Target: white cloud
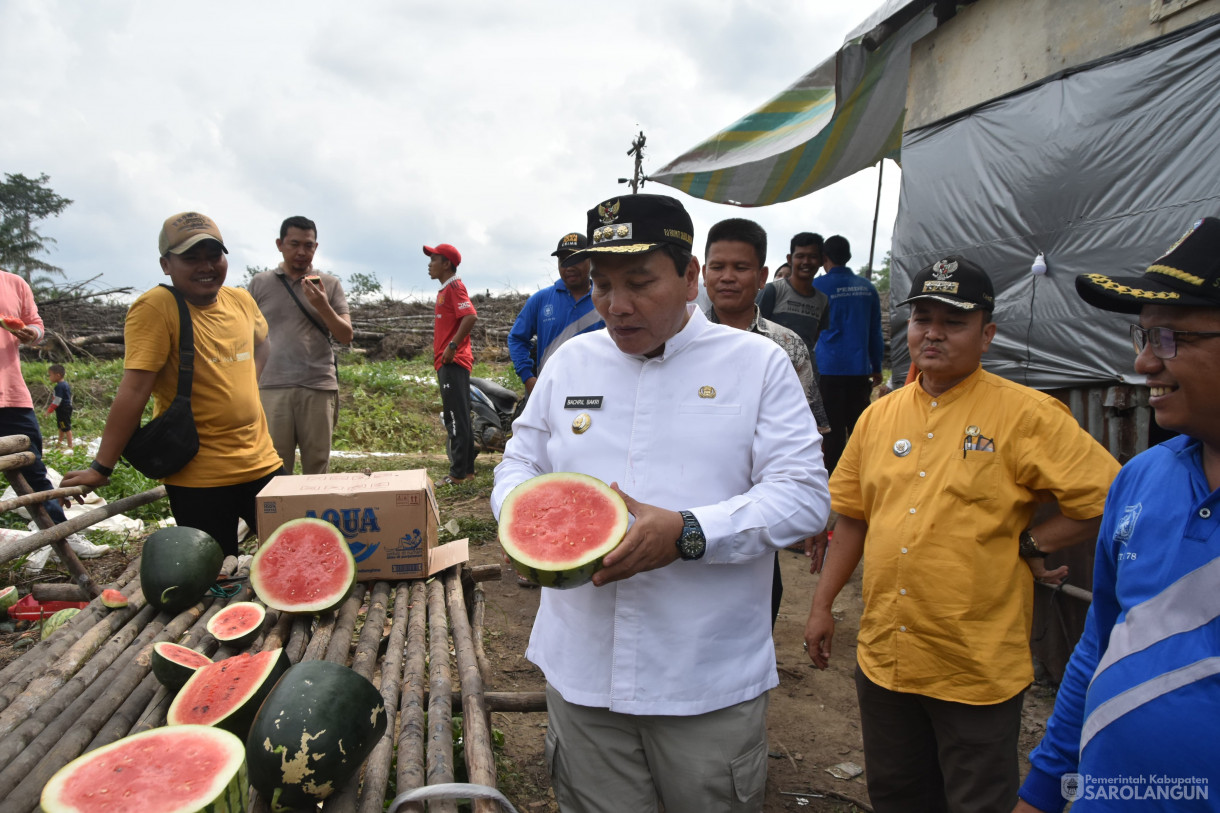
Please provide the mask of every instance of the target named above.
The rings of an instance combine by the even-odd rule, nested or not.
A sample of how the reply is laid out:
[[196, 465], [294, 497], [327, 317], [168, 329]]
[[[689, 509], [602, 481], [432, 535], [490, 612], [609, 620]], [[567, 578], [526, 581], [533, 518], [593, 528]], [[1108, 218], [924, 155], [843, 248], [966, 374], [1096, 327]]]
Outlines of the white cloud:
[[[644, 170], [655, 169], [775, 94], [832, 53], [875, 5], [681, 0], [615, 5], [577, 5], [553, 1], [420, 3], [214, 2], [201, 7], [131, 0], [85, 6], [60, 0], [10, 0], [0, 6], [0, 107], [7, 112], [0, 137], [1, 172], [50, 175], [52, 189], [76, 202], [41, 230], [60, 242], [50, 259], [76, 280], [101, 274], [107, 284], [148, 288], [161, 278], [152, 245], [162, 219], [181, 210], [198, 209], [217, 219], [230, 247], [231, 275], [240, 280], [244, 266], [273, 264], [280, 220], [301, 213], [319, 222], [319, 265], [338, 274], [375, 273], [396, 296], [433, 293], [419, 246], [447, 240], [462, 249], [467, 287], [532, 291], [554, 279], [551, 252], [559, 235], [584, 226], [584, 212], [600, 200], [627, 191], [615, 181], [632, 170], [626, 151], [640, 128], [649, 136]], [[856, 248], [856, 266], [866, 262], [877, 172], [867, 171], [834, 187], [786, 204], [745, 211], [698, 201], [658, 184], [644, 189], [681, 198], [695, 219], [697, 241], [718, 218], [745, 215], [761, 222], [772, 236], [771, 265], [779, 265], [789, 235], [804, 230], [846, 234]], [[878, 242], [885, 252], [896, 208], [898, 175], [889, 164]]]

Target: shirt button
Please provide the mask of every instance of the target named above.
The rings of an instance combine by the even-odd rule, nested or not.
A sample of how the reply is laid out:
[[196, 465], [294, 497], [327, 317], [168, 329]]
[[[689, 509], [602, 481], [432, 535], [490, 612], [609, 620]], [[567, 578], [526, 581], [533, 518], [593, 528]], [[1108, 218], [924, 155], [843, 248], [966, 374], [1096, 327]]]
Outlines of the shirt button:
[[1210, 509], [1205, 507], [1198, 512], [1198, 516], [1201, 518], [1206, 519], [1210, 518], [1211, 514], [1212, 513]]
[[900, 626], [899, 629], [899, 631], [904, 632], [908, 629], [904, 626]]
[[934, 401], [932, 403], [931, 401], [931, 406], [934, 407], [938, 406], [938, 402]]
[[905, 547], [902, 547], [901, 549], [901, 553], [906, 554], [908, 551], [909, 550]]
[[915, 508], [911, 508], [910, 510], [909, 508], [909, 513], [912, 514], [912, 515], [916, 513], [916, 509]]
[[919, 474], [920, 477], [924, 477], [926, 476], [926, 472], [922, 471], [920, 471]]
[[927, 434], [927, 438], [932, 439], [934, 436], [934, 434], [930, 432]]
[[904, 587], [904, 589], [900, 589], [899, 594], [905, 596], [907, 592]]

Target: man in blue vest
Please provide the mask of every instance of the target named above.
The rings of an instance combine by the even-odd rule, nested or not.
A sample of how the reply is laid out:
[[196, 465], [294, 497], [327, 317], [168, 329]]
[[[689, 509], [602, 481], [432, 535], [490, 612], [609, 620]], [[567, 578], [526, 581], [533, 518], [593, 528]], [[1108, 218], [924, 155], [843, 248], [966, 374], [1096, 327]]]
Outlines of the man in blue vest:
[[1137, 456], [1120, 471], [1109, 492], [1099, 532], [1094, 568], [1093, 596], [1083, 634], [1070, 659], [1043, 740], [1030, 755], [1031, 770], [1020, 790], [1017, 811], [1058, 811], [1071, 799], [1074, 811], [1214, 811], [1220, 791], [1220, 751], [1216, 743], [1220, 709], [1220, 220], [1208, 217], [1200, 220], [1140, 277], [1112, 277], [1097, 272], [1076, 277], [1077, 292], [1092, 306], [1138, 318], [1129, 328], [1137, 355], [1133, 369], [1144, 377], [1157, 424], [1180, 435]]
[[[528, 394], [532, 392], [541, 368], [556, 349], [573, 336], [604, 327], [604, 323], [595, 310], [590, 295], [590, 262], [587, 258], [566, 267], [565, 260], [575, 252], [586, 248], [586, 236], [581, 233], [570, 233], [561, 238], [552, 256], [557, 257], [559, 278], [553, 285], [532, 295], [520, 312], [508, 336], [508, 344], [512, 363]], [[536, 351], [532, 354], [531, 342], [537, 337]]]

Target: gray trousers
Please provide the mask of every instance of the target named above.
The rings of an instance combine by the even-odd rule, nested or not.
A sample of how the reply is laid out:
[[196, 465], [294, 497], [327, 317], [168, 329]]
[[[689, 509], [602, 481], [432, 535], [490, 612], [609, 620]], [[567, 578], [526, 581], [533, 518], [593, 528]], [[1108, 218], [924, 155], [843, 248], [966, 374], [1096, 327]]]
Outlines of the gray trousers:
[[726, 708], [694, 716], [631, 715], [568, 703], [549, 684], [546, 689], [549, 721], [546, 739], [546, 755], [558, 804], [562, 813], [654, 813], [662, 802], [666, 813], [755, 813], [763, 809], [767, 765], [766, 694]]

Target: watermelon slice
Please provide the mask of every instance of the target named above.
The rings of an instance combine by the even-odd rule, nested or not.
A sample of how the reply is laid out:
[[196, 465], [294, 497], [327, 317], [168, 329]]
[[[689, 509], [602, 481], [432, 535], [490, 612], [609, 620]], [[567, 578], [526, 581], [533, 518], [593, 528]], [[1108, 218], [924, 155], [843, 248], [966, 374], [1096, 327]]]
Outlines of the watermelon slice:
[[498, 532], [501, 545], [519, 573], [532, 582], [547, 587], [565, 589], [587, 584], [601, 565], [603, 557], [617, 546], [628, 530], [629, 513], [623, 500], [614, 490], [598, 479], [579, 473], [551, 473], [532, 478], [514, 488], [501, 506]]
[[261, 629], [265, 616], [265, 609], [255, 602], [235, 602], [222, 609], [209, 620], [206, 626], [208, 631], [219, 642], [238, 648], [244, 648], [253, 643]]
[[178, 644], [167, 642], [154, 643], [151, 664], [152, 671], [159, 682], [172, 691], [179, 690], [198, 669], [212, 663], [211, 659], [196, 651]]
[[292, 666], [270, 692], [259, 711], [247, 739], [247, 758], [251, 784], [276, 807], [315, 809], [317, 804], [354, 776], [387, 729], [388, 718], [380, 692], [364, 677], [341, 665], [324, 661], [308, 661]]
[[102, 592], [100, 598], [103, 605], [108, 608], [113, 609], [120, 609], [128, 606], [128, 599], [120, 591], [113, 589], [107, 589]]
[[5, 329], [14, 334], [26, 327], [25, 323], [20, 319], [16, 317], [8, 315], [0, 315], [0, 321]]
[[200, 667], [186, 682], [173, 701], [167, 713], [167, 725], [199, 724], [216, 726], [244, 738], [259, 707], [275, 683], [290, 665], [282, 649], [278, 648], [253, 655], [245, 653]]
[[356, 581], [357, 572], [355, 560], [341, 532], [328, 522], [313, 518], [303, 518], [288, 522], [276, 529], [257, 551], [251, 563], [250, 582], [256, 594], [267, 606], [287, 612], [324, 612], [338, 607], [350, 592]]
[[0, 590], [0, 611], [6, 611], [11, 607], [15, 605], [20, 597], [17, 586], [8, 586]]
[[47, 813], [189, 813], [193, 811], [211, 811], [215, 813], [244, 813], [249, 802], [243, 743], [233, 734], [209, 727], [193, 725], [157, 728], [127, 737], [87, 753], [64, 766], [45, 785], [41, 795], [41, 809]]

